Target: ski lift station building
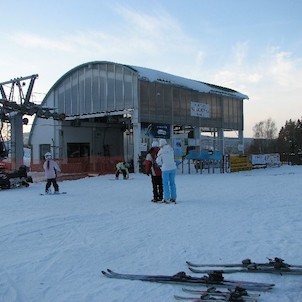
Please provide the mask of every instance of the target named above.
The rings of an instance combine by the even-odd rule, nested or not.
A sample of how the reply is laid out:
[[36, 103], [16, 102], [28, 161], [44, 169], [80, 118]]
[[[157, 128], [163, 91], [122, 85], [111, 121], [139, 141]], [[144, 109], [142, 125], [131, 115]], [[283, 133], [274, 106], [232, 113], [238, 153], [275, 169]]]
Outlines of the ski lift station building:
[[[113, 159], [132, 162], [135, 172], [139, 172], [139, 162], [142, 152], [147, 151], [154, 139], [165, 138], [175, 149], [179, 156], [184, 156], [189, 149], [200, 151], [205, 148], [211, 148], [220, 151], [224, 154], [226, 131], [235, 131], [238, 135], [238, 145], [243, 145], [243, 101], [249, 97], [232, 89], [185, 78], [152, 69], [103, 61], [94, 61], [77, 66], [66, 73], [52, 86], [42, 102], [42, 107], [51, 108], [60, 113], [65, 113], [66, 119], [62, 121], [35, 117], [28, 142], [32, 148], [32, 165], [41, 164], [46, 152], [50, 150], [55, 158], [60, 159], [62, 165], [70, 163], [75, 170], [77, 165], [79, 170], [84, 169], [83, 161], [86, 169], [100, 173], [105, 165]], [[211, 133], [212, 140], [203, 145], [203, 132]]]

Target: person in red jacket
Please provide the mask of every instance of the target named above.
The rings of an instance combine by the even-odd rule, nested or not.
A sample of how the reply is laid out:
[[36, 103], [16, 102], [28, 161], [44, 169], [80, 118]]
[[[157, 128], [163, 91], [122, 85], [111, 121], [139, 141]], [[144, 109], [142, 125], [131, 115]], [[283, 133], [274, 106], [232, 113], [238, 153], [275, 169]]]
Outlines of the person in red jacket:
[[162, 177], [162, 173], [160, 168], [156, 162], [157, 154], [160, 149], [157, 141], [154, 141], [150, 150], [148, 151], [145, 162], [145, 171], [148, 176], [151, 174], [152, 185], [153, 189], [153, 197], [152, 202], [161, 202], [163, 198], [163, 190]]

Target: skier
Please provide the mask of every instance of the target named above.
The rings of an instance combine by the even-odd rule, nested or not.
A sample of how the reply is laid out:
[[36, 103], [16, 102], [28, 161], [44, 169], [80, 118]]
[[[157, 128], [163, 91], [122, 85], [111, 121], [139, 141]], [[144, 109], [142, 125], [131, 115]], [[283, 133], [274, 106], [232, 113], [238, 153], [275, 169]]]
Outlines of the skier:
[[120, 173], [124, 174], [123, 175], [124, 180], [129, 179], [129, 172], [128, 167], [129, 169], [129, 164], [125, 162], [118, 162], [120, 163], [116, 164], [116, 170], [117, 168], [115, 175], [116, 180], [118, 180], [119, 176]]
[[160, 149], [157, 155], [157, 159], [156, 160], [157, 164], [161, 167], [162, 173], [163, 184], [164, 198], [164, 202], [168, 203], [175, 202], [176, 202], [176, 187], [175, 182], [176, 166], [174, 158], [174, 152], [173, 148], [169, 145], [168, 145], [166, 140], [164, 139], [160, 139], [159, 142]]
[[45, 189], [45, 193], [49, 193], [49, 190], [51, 186], [52, 184], [55, 190], [55, 194], [59, 192], [59, 187], [56, 180], [57, 176], [58, 173], [61, 172], [61, 171], [57, 162], [52, 159], [52, 156], [50, 152], [47, 152], [45, 155], [45, 160], [46, 160], [43, 165], [44, 170], [45, 172], [45, 176], [47, 180], [46, 186]]
[[156, 162], [157, 153], [158, 153], [160, 149], [157, 141], [153, 141], [151, 149], [148, 152], [145, 162], [145, 170], [148, 177], [151, 173], [151, 178], [153, 190], [153, 197], [152, 202], [161, 202], [163, 198], [162, 172], [160, 168]]

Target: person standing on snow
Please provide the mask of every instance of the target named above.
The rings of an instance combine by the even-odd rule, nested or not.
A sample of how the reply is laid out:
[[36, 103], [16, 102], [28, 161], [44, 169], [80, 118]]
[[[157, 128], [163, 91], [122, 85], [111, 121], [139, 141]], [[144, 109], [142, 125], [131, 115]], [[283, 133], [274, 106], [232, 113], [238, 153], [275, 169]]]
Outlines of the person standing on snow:
[[51, 186], [52, 184], [55, 190], [55, 194], [59, 192], [59, 187], [56, 180], [57, 178], [57, 174], [61, 171], [57, 162], [52, 159], [52, 156], [50, 152], [47, 152], [45, 155], [45, 160], [46, 160], [43, 165], [43, 168], [45, 172], [45, 176], [47, 180], [46, 186], [45, 189], [45, 193], [49, 193], [49, 190]]
[[160, 151], [158, 152], [156, 161], [157, 163], [161, 168], [162, 172], [164, 200], [163, 201], [167, 203], [176, 202], [176, 196], [177, 198], [176, 191], [175, 178], [176, 170], [176, 166], [174, 158], [174, 152], [173, 148], [169, 145], [168, 145], [166, 140], [164, 139], [160, 139], [159, 141]]
[[153, 190], [153, 197], [152, 202], [158, 202], [162, 201], [163, 197], [162, 173], [162, 172], [160, 168], [156, 162], [157, 154], [160, 150], [158, 141], [154, 141], [151, 148], [148, 152], [145, 162], [145, 171], [148, 176], [151, 174], [151, 178]]

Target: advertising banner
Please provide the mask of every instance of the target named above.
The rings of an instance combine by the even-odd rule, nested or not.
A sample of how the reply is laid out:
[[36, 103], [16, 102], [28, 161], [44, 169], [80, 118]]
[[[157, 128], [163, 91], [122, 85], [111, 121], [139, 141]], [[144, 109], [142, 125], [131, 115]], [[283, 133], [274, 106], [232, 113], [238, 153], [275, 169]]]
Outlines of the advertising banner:
[[250, 157], [253, 167], [262, 166], [275, 167], [279, 167], [281, 164], [280, 157], [281, 156], [277, 153], [273, 154], [252, 154]]
[[141, 132], [142, 138], [162, 138], [169, 139], [170, 137], [170, 126], [169, 124], [149, 123], [141, 123]]

